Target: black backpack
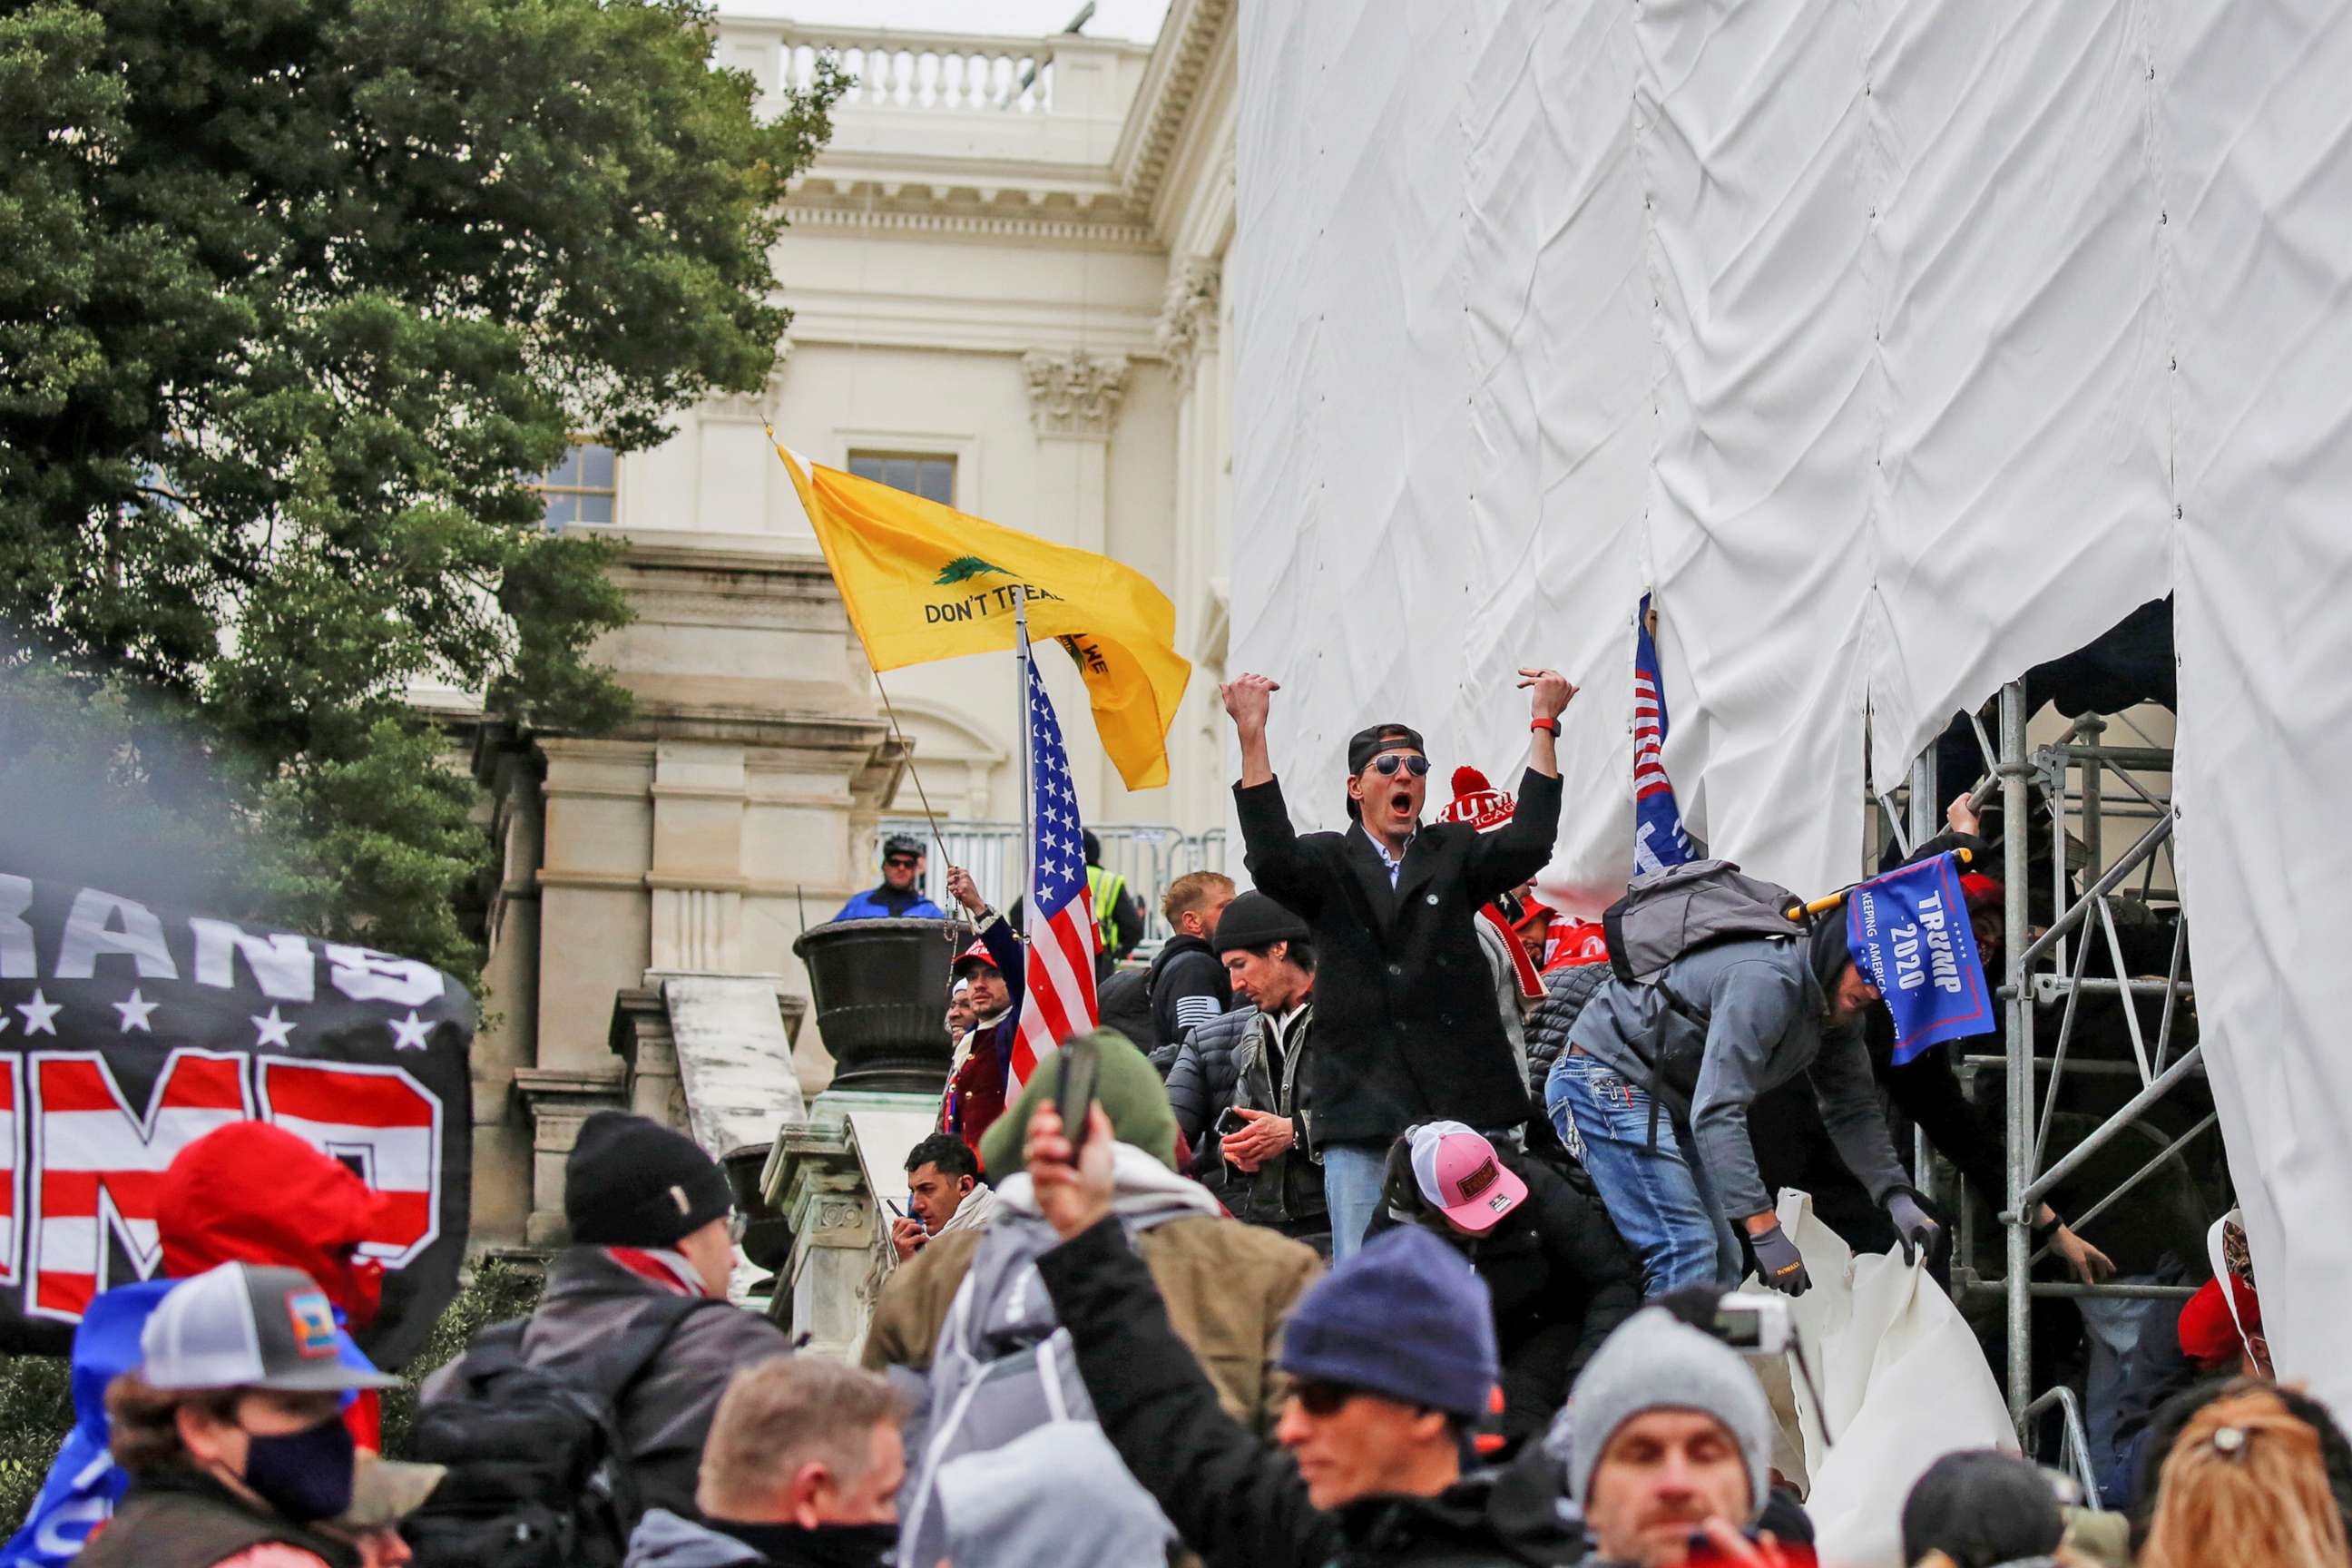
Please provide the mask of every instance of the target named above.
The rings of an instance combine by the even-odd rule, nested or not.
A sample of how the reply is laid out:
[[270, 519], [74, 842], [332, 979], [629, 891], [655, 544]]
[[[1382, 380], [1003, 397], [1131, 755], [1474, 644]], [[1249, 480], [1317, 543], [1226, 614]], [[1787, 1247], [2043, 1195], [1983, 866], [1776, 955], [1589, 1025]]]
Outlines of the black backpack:
[[646, 1309], [591, 1366], [564, 1373], [532, 1365], [522, 1355], [523, 1320], [492, 1325], [473, 1337], [448, 1391], [418, 1410], [411, 1432], [411, 1458], [450, 1470], [424, 1506], [404, 1521], [403, 1532], [422, 1568], [618, 1568], [643, 1508], [615, 1413], [624, 1395], [688, 1315], [702, 1308], [726, 1305], [717, 1299], [666, 1299]]
[[1149, 971], [1141, 968], [1122, 968], [1103, 981], [1097, 987], [1098, 1022], [1101, 1026], [1118, 1030], [1146, 1055], [1166, 1042], [1160, 1041], [1149, 994]]

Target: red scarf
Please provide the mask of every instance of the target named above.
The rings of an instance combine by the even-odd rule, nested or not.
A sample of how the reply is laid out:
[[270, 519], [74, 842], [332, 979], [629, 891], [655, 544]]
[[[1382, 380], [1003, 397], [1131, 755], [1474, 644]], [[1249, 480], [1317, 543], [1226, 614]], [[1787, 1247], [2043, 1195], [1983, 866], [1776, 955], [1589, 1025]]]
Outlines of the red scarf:
[[1518, 933], [1508, 922], [1495, 904], [1490, 903], [1480, 908], [1479, 916], [1492, 924], [1504, 937], [1521, 997], [1530, 1001], [1542, 999], [1546, 994], [1535, 965], [1528, 954]]
[[665, 1250], [652, 1250], [614, 1246], [603, 1247], [604, 1254], [622, 1268], [654, 1284], [671, 1294], [682, 1297], [706, 1297], [709, 1292], [681, 1255]]

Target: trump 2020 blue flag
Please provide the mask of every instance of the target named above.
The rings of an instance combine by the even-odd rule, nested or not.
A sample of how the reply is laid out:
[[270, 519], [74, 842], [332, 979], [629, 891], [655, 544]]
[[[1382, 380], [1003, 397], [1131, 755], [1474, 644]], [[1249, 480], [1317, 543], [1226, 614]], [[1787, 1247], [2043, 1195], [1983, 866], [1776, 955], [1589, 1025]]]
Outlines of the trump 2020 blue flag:
[[1644, 594], [1637, 608], [1634, 685], [1634, 736], [1633, 783], [1635, 801], [1634, 857], [1637, 874], [1647, 874], [1697, 858], [1697, 849], [1685, 830], [1675, 792], [1663, 761], [1663, 747], [1669, 727], [1652, 626], [1651, 595]]
[[1955, 858], [1949, 853], [1896, 869], [1853, 888], [1846, 900], [1847, 937], [1855, 963], [1881, 992], [1893, 1016], [1895, 1040], [1892, 1059], [1899, 1067], [1945, 1041], [1989, 1032], [1994, 1018], [1990, 988], [1980, 961]]

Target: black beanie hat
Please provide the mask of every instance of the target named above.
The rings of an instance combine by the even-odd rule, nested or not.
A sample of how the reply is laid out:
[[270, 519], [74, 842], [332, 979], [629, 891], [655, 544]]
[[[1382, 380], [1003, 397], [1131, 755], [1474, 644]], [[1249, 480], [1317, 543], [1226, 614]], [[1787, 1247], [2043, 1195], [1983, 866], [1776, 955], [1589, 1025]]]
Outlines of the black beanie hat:
[[1941, 1457], [1919, 1478], [1902, 1507], [1900, 1522], [1906, 1561], [1916, 1562], [1931, 1549], [1942, 1552], [1960, 1568], [1981, 1568], [2050, 1554], [2062, 1542], [2065, 1522], [2050, 1481], [2034, 1463], [2013, 1454], [1986, 1449], [1956, 1451]]
[[1262, 892], [1252, 890], [1234, 897], [1220, 916], [1213, 939], [1214, 952], [1221, 956], [1230, 952], [1258, 949], [1278, 941], [1307, 941], [1311, 934], [1306, 923], [1290, 910]]
[[565, 1214], [574, 1243], [647, 1247], [667, 1247], [731, 1211], [732, 1194], [720, 1167], [691, 1139], [638, 1115], [604, 1110], [584, 1121], [566, 1163]]
[[1814, 917], [1816, 922], [1808, 936], [1810, 967], [1825, 994], [1832, 993], [1844, 971], [1854, 961], [1848, 937], [1848, 912], [1843, 904]]

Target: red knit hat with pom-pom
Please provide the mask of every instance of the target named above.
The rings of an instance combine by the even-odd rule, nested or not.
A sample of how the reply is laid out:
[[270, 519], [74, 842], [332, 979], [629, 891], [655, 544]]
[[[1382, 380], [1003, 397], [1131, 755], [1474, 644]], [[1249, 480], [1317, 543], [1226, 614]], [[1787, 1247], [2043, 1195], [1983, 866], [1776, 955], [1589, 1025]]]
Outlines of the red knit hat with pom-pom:
[[1513, 795], [1495, 789], [1484, 774], [1475, 767], [1465, 765], [1456, 768], [1451, 780], [1454, 797], [1438, 816], [1439, 822], [1468, 824], [1480, 833], [1494, 832], [1511, 821], [1516, 805]]

